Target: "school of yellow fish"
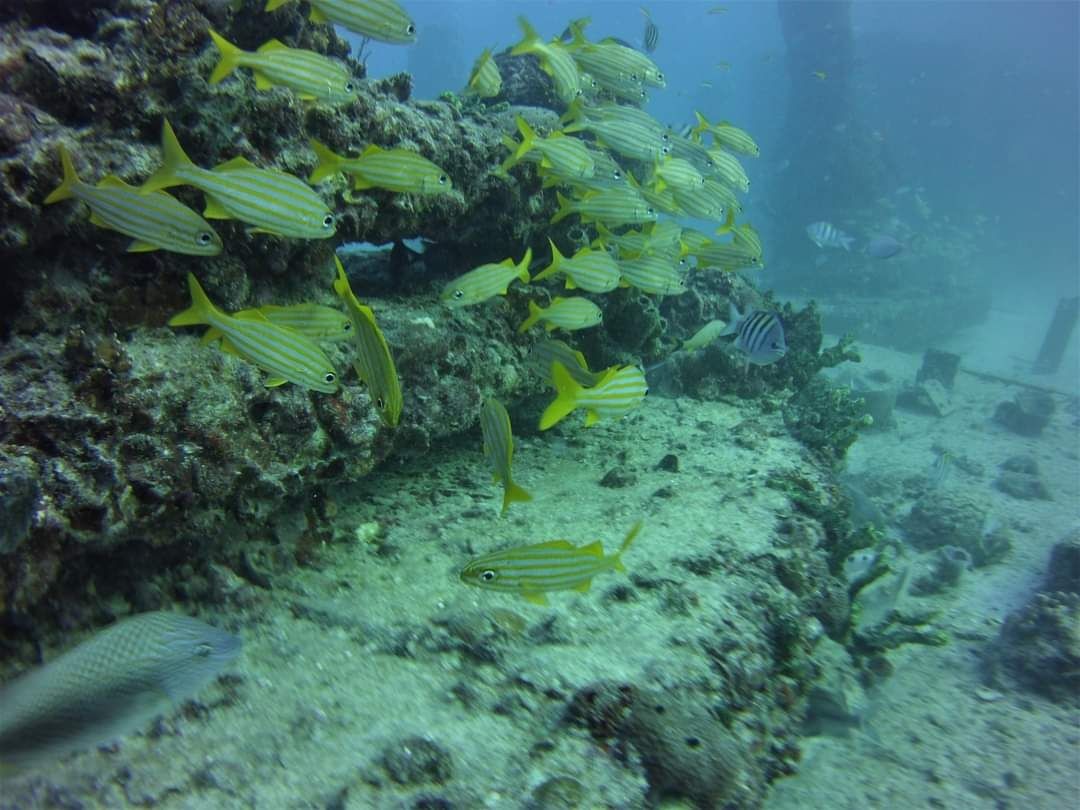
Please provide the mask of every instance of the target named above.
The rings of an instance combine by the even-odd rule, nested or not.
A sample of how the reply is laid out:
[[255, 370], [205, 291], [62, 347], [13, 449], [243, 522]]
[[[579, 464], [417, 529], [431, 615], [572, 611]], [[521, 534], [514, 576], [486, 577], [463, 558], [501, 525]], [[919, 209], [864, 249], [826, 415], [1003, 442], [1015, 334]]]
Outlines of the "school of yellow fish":
[[[761, 238], [749, 223], [734, 224], [750, 182], [737, 156], [758, 156], [758, 146], [747, 133], [726, 121], [711, 122], [698, 111], [696, 125], [681, 133], [670, 130], [640, 108], [650, 89], [664, 89], [667, 78], [648, 55], [613, 39], [588, 40], [588, 18], [571, 22], [564, 36], [545, 41], [524, 17], [518, 19], [523, 38], [509, 49], [510, 56], [534, 56], [564, 107], [557, 130], [541, 133], [521, 115], [515, 116], [519, 139], [504, 135], [507, 158], [491, 172], [510, 181], [510, 171], [526, 163], [555, 194], [558, 207], [551, 224], [576, 216], [596, 237], [563, 250], [548, 238], [549, 264], [530, 277], [533, 250], [527, 245], [522, 258], [481, 265], [446, 284], [439, 299], [450, 308], [473, 306], [507, 293], [509, 285], [558, 279], [569, 293], [542, 304], [530, 299], [521, 333], [540, 323], [547, 332], [582, 330], [602, 323], [603, 311], [592, 298], [627, 286], [656, 297], [685, 293], [689, 273], [712, 267], [724, 271], [764, 267]], [[299, 239], [326, 239], [336, 235], [336, 217], [314, 185], [344, 174], [353, 193], [375, 188], [406, 194], [444, 194], [454, 188], [448, 173], [415, 151], [370, 144], [355, 156], [342, 155], [317, 140], [309, 140], [318, 164], [306, 180], [238, 157], [208, 169], [192, 162], [167, 119], [162, 125], [162, 165], [137, 189], [110, 175], [91, 186], [79, 179], [67, 149], [60, 147], [63, 181], [44, 203], [74, 198], [89, 206], [91, 223], [132, 237], [128, 251], [164, 250], [209, 257], [221, 253], [224, 244], [206, 219], [234, 219], [247, 224], [249, 232]], [[290, 383], [331, 395], [339, 389], [339, 374], [318, 343], [350, 340], [355, 349], [354, 367], [384, 425], [393, 429], [401, 418], [403, 398], [393, 356], [371, 308], [357, 300], [340, 262], [332, 286], [345, 311], [309, 303], [284, 306], [266, 305], [228, 314], [214, 305], [193, 274], [187, 274], [192, 306], [170, 319], [170, 326], [209, 326], [200, 339], [265, 371], [267, 387]], [[474, 560], [461, 573], [461, 580], [480, 587], [514, 592], [543, 604], [545, 591], [588, 588], [596, 573], [621, 569], [620, 557], [636, 536], [641, 524], [630, 530], [617, 554], [605, 557], [598, 541], [580, 548], [562, 540], [499, 552]], [[591, 372], [583, 354], [551, 337], [536, 344], [531, 364], [557, 392], [539, 420], [544, 431], [581, 409], [587, 425], [622, 416], [642, 402], [647, 392], [646, 370], [631, 364]], [[313, 51], [290, 47], [274, 39], [248, 53], [211, 30], [210, 41], [221, 57], [207, 81], [218, 85], [242, 69], [250, 71], [257, 91], [282, 86], [307, 101], [344, 105], [356, 99], [359, 83], [345, 64]], [[376, 41], [401, 44], [415, 41], [416, 25], [396, 0], [309, 0], [311, 22], [334, 23]], [[488, 398], [479, 415], [485, 451], [504, 490], [502, 510], [532, 497], [512, 480], [513, 440], [509, 415], [501, 402]], [[493, 52], [487, 48], [476, 61], [464, 92], [482, 99], [499, 96], [503, 83]], [[193, 186], [206, 197], [201, 217], [164, 190], [177, 185]], [[711, 322], [679, 349], [692, 352], [724, 334], [722, 322]], [[715, 222], [713, 234], [680, 226], [675, 216]], [[267, 13], [291, 0], [268, 0]]]

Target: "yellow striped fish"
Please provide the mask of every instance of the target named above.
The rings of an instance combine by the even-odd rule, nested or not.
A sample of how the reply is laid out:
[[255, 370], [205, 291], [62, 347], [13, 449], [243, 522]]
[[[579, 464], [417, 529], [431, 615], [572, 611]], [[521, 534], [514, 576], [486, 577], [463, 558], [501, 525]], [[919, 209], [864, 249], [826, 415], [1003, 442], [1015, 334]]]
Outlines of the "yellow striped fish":
[[474, 95], [484, 99], [496, 96], [500, 93], [502, 81], [498, 67], [494, 59], [490, 48], [485, 48], [474, 64], [466, 89], [466, 94]]
[[326, 393], [334, 393], [338, 390], [337, 374], [328, 358], [312, 340], [292, 330], [275, 325], [255, 310], [248, 310], [230, 317], [212, 304], [193, 274], [188, 273], [187, 278], [192, 301], [192, 306], [170, 319], [169, 326], [210, 325], [215, 334], [213, 338], [220, 338], [222, 351], [239, 357], [259, 367], [270, 375], [265, 382], [266, 387], [276, 387], [288, 382]]
[[746, 251], [750, 255], [762, 260], [763, 254], [762, 244], [759, 233], [748, 223], [743, 224], [730, 230], [735, 244]]
[[634, 287], [648, 294], [659, 295], [679, 295], [687, 291], [683, 272], [684, 266], [671, 254], [645, 254], [633, 259], [620, 260], [618, 265], [624, 285]]
[[[255, 310], [272, 323], [295, 331], [314, 340], [342, 341], [352, 337], [353, 327], [350, 318], [339, 310], [332, 307], [309, 303], [302, 303], [293, 305], [264, 305]], [[234, 317], [240, 316], [239, 311]]]
[[595, 164], [589, 149], [584, 142], [576, 138], [567, 136], [558, 131], [545, 138], [540, 138], [521, 116], [517, 115], [514, 119], [523, 139], [519, 144], [508, 138], [508, 147], [512, 144], [513, 154], [499, 167], [505, 171], [535, 151], [540, 153], [539, 166], [544, 169], [553, 169], [562, 176], [574, 178], [585, 178], [592, 177], [595, 171]]
[[652, 182], [655, 192], [661, 192], [668, 187], [684, 191], [692, 192], [701, 188], [704, 183], [704, 178], [696, 168], [685, 159], [668, 156], [664, 160], [655, 162]]
[[531, 247], [527, 249], [520, 263], [514, 264], [512, 258], [507, 258], [501, 262], [482, 265], [449, 282], [443, 289], [440, 298], [445, 305], [455, 308], [477, 304], [497, 295], [505, 295], [509, 285], [515, 278], [529, 284], [529, 267], [532, 257]]
[[561, 130], [567, 134], [585, 130], [590, 131], [601, 145], [628, 158], [650, 162], [662, 158], [668, 151], [666, 131], [662, 125], [642, 110], [624, 105], [606, 105], [594, 108], [586, 108], [579, 102], [574, 102], [561, 120], [570, 122]]
[[722, 148], [717, 146], [708, 150], [709, 157], [713, 164], [714, 172], [726, 183], [744, 192], [748, 192], [750, 188], [750, 183], [744, 168], [736, 157]]
[[583, 593], [589, 591], [593, 577], [608, 571], [626, 571], [620, 559], [636, 538], [642, 527], [640, 520], [630, 529], [617, 552], [609, 556], [604, 555], [602, 543], [598, 540], [586, 546], [576, 547], [567, 540], [557, 540], [499, 551], [475, 558], [460, 571], [460, 579], [467, 584], [490, 590], [519, 594], [531, 603], [542, 605], [548, 604], [545, 593], [553, 591], [573, 590]]
[[713, 137], [714, 143], [733, 151], [752, 156], [760, 156], [760, 150], [753, 138], [743, 130], [725, 121], [712, 125], [700, 112], [694, 111], [698, 122], [692, 131], [696, 136], [708, 131]]
[[657, 211], [634, 189], [627, 186], [588, 192], [579, 199], [569, 200], [557, 192], [558, 209], [550, 221], [553, 225], [571, 214], [579, 214], [583, 223], [594, 222], [602, 222], [608, 225], [635, 224], [658, 221]]
[[541, 68], [552, 78], [557, 96], [565, 103], [570, 103], [582, 94], [582, 83], [580, 71], [574, 59], [557, 38], [549, 43], [544, 43], [538, 33], [524, 17], [519, 17], [518, 21], [523, 33], [523, 39], [511, 49], [510, 54], [514, 56], [525, 54], [534, 54], [539, 61]]
[[356, 98], [357, 88], [354, 78], [344, 66], [334, 60], [313, 51], [288, 47], [276, 39], [266, 42], [255, 52], [244, 51], [226, 40], [211, 28], [209, 35], [221, 54], [221, 58], [211, 75], [208, 83], [217, 84], [241, 66], [252, 69], [257, 90], [265, 90], [278, 85], [292, 90], [305, 100], [319, 100], [331, 103], [347, 102]]
[[[309, 19], [314, 22], [329, 22], [341, 25], [351, 31], [374, 40], [391, 44], [409, 44], [416, 40], [416, 28], [411, 18], [395, 0], [309, 0], [310, 10]], [[292, 0], [269, 0], [265, 8], [269, 13]]]
[[764, 264], [760, 256], [755, 255], [746, 248], [735, 242], [723, 243], [717, 241], [699, 248], [693, 255], [696, 257], [698, 270], [708, 267], [717, 267], [725, 271], [732, 271], [743, 268], [763, 268]]
[[553, 241], [549, 238], [552, 255], [551, 263], [531, 280], [535, 282], [559, 273], [566, 275], [565, 285], [569, 289], [581, 288], [592, 293], [604, 293], [619, 287], [620, 271], [618, 264], [606, 250], [594, 250], [587, 246], [580, 248], [569, 260], [562, 255]]
[[300, 179], [281, 171], [258, 168], [240, 156], [209, 171], [196, 166], [183, 151], [167, 119], [163, 124], [162, 146], [164, 157], [163, 166], [143, 184], [140, 190], [146, 193], [177, 185], [191, 185], [203, 191], [207, 199], [204, 216], [214, 219], [237, 219], [253, 226], [251, 232], [307, 239], [319, 239], [332, 237], [337, 229], [335, 217], [321, 197]]
[[522, 334], [538, 322], [544, 322], [547, 332], [559, 328], [569, 331], [587, 328], [598, 325], [602, 320], [602, 313], [598, 306], [590, 300], [579, 297], [567, 298], [555, 297], [549, 307], [542, 308], [532, 301], [527, 302], [530, 314], [517, 330]]
[[312, 138], [309, 143], [319, 159], [319, 164], [309, 177], [308, 182], [317, 183], [330, 176], [340, 172], [351, 175], [354, 189], [361, 190], [379, 188], [402, 193], [436, 194], [449, 192], [452, 188], [451, 180], [442, 169], [416, 152], [404, 149], [383, 149], [373, 144], [368, 145], [357, 158], [348, 158], [337, 154]]
[[553, 363], [557, 362], [564, 367], [574, 380], [584, 387], [591, 387], [597, 384], [605, 374], [590, 371], [585, 356], [562, 341], [554, 339], [545, 339], [537, 342], [530, 351], [529, 364], [544, 380], [553, 386], [552, 371]]
[[726, 210], [724, 205], [708, 187], [712, 178], [706, 178], [706, 182], [701, 188], [694, 191], [673, 190], [672, 194], [682, 213], [687, 216], [697, 219], [717, 221], [722, 220]]
[[501, 514], [505, 514], [512, 502], [524, 502], [532, 500], [532, 495], [512, 481], [511, 467], [514, 450], [510, 418], [504, 406], [494, 398], [486, 398], [481, 409], [480, 420], [484, 452], [492, 462], [495, 480], [502, 482], [504, 489]]
[[648, 392], [644, 371], [638, 366], [614, 366], [607, 370], [600, 382], [590, 388], [585, 388], [575, 381], [566, 368], [558, 363], [553, 363], [552, 376], [558, 397], [543, 412], [539, 425], [540, 430], [547, 430], [578, 408], [586, 409], [586, 428], [603, 418], [618, 419], [638, 405]]
[[222, 248], [220, 237], [203, 218], [163, 191], [146, 195], [114, 176], [106, 176], [94, 187], [79, 180], [70, 155], [61, 145], [59, 149], [64, 176], [61, 185], [45, 198], [44, 203], [50, 204], [74, 197], [91, 208], [90, 221], [96, 226], [114, 230], [134, 238], [127, 250], [131, 252], [144, 252], [162, 249], [183, 254], [212, 256], [220, 253]]
[[353, 326], [352, 330], [357, 349], [357, 358], [354, 363], [354, 370], [365, 385], [383, 423], [394, 428], [399, 422], [403, 406], [403, 399], [395, 364], [387, 342], [376, 321], [372, 309], [360, 303], [354, 295], [340, 260], [335, 256], [337, 277], [333, 285], [334, 290], [344, 303]]
[[583, 70], [595, 76], [608, 75], [624, 76], [661, 88], [666, 87], [666, 77], [652, 59], [639, 51], [621, 44], [610, 38], [595, 43], [587, 40], [584, 35], [584, 28], [588, 21], [584, 20], [571, 24], [570, 29], [572, 36], [568, 48]]

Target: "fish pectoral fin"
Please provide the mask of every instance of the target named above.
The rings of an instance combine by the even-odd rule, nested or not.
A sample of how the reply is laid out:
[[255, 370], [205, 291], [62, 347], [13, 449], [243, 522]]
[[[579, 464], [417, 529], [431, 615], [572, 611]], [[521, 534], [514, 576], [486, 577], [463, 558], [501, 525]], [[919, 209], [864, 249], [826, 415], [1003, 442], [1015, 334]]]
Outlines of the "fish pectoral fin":
[[148, 242], [144, 240], [136, 239], [127, 247], [127, 252], [149, 252], [159, 250], [160, 246]]
[[544, 592], [540, 591], [527, 590], [523, 590], [522, 595], [526, 600], [533, 604], [544, 606], [549, 604]]
[[279, 376], [270, 376], [265, 380], [264, 387], [271, 388], [278, 387], [289, 382], [287, 379]]
[[207, 197], [206, 201], [206, 205], [203, 212], [203, 216], [208, 219], [231, 219], [232, 217], [221, 205], [214, 197]]

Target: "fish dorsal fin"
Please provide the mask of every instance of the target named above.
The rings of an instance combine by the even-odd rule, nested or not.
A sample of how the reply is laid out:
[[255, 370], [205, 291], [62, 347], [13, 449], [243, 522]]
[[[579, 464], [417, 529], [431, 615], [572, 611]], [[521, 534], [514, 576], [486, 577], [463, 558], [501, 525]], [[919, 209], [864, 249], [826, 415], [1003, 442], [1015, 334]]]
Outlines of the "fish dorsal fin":
[[578, 549], [581, 553], [602, 558], [604, 554], [602, 543], [599, 539]]
[[218, 165], [213, 168], [214, 172], [231, 171], [245, 169], [257, 168], [254, 164], [242, 156], [238, 156], [234, 158]]
[[231, 316], [237, 320], [251, 322], [272, 323], [262, 312], [257, 309], [246, 309], [235, 313]]
[[560, 549], [561, 550], [572, 550], [576, 547], [569, 541], [564, 539], [560, 539], [533, 545], [532, 548]]
[[206, 197], [206, 205], [202, 215], [208, 219], [231, 219], [232, 215], [222, 207], [220, 203], [213, 197]]
[[271, 39], [258, 48], [256, 52], [261, 53], [284, 50], [289, 50], [288, 46], [287, 46], [278, 39]]
[[114, 189], [122, 188], [129, 190], [135, 190], [134, 187], [125, 182], [115, 175], [107, 175], [100, 180], [97, 185], [97, 188]]

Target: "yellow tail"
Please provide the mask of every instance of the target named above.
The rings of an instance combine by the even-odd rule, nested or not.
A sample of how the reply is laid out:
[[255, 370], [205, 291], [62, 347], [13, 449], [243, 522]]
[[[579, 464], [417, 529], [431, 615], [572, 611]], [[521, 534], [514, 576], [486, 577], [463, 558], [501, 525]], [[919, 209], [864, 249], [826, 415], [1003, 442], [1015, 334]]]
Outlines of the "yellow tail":
[[220, 82], [240, 66], [240, 59], [245, 52], [229, 42], [212, 29], [208, 29], [209, 33], [214, 44], [221, 53], [221, 59], [210, 76], [209, 83], [216, 84]]
[[550, 265], [535, 276], [532, 281], [542, 280], [549, 277], [557, 273], [561, 268], [565, 258], [560, 252], [554, 242], [549, 237], [549, 243], [551, 250], [552, 256]]
[[502, 514], [505, 514], [512, 502], [527, 502], [532, 500], [532, 495], [511, 480], [507, 480], [504, 489], [504, 495], [502, 507]]
[[539, 430], [546, 430], [553, 426], [570, 414], [577, 406], [577, 397], [582, 387], [572, 378], [564, 366], [555, 360], [552, 364], [552, 380], [557, 392], [557, 397], [545, 410], [540, 418]]
[[571, 201], [562, 196], [558, 191], [556, 194], [558, 206], [558, 209], [549, 222], [555, 224], [570, 215], [574, 213]]
[[267, 13], [273, 11], [291, 1], [292, 0], [268, 0], [267, 4], [264, 9]]
[[61, 184], [45, 198], [44, 204], [50, 204], [70, 198], [74, 195], [74, 190], [81, 182], [76, 172], [70, 155], [64, 146], [60, 144], [59, 149], [63, 173], [63, 179]]
[[518, 129], [522, 136], [522, 141], [517, 147], [514, 155], [515, 161], [519, 161], [535, 148], [536, 138], [536, 133], [524, 119], [518, 114], [515, 119]]
[[193, 274], [188, 273], [187, 278], [192, 304], [189, 308], [177, 314], [169, 320], [168, 325], [173, 326], [183, 326], [209, 324], [211, 315], [220, 314], [210, 300]]
[[621, 562], [621, 556], [630, 546], [636, 538], [640, 531], [643, 525], [642, 521], [639, 521], [632, 526], [621, 545], [619, 550], [615, 555], [615, 560], [613, 566], [617, 571], [626, 571]]
[[183, 150], [167, 118], [163, 123], [162, 138], [163, 164], [154, 174], [143, 183], [139, 190], [143, 193], [148, 193], [184, 183], [177, 176], [177, 171], [186, 167], [194, 167], [193, 163]]
[[514, 56], [533, 52], [538, 44], [542, 42], [539, 34], [528, 21], [524, 16], [519, 16], [517, 21], [523, 33], [523, 40], [512, 48], [511, 55]]
[[519, 326], [518, 333], [524, 333], [539, 321], [545, 310], [541, 309], [534, 301], [528, 301], [529, 315], [523, 323]]
[[519, 280], [526, 284], [530, 282], [530, 274], [529, 270], [532, 259], [532, 254], [531, 247], [527, 247], [526, 251], [521, 261], [516, 265]]
[[324, 144], [314, 139], [310, 139], [309, 144], [320, 162], [308, 177], [308, 183], [315, 184], [338, 173], [345, 158], [335, 153]]

